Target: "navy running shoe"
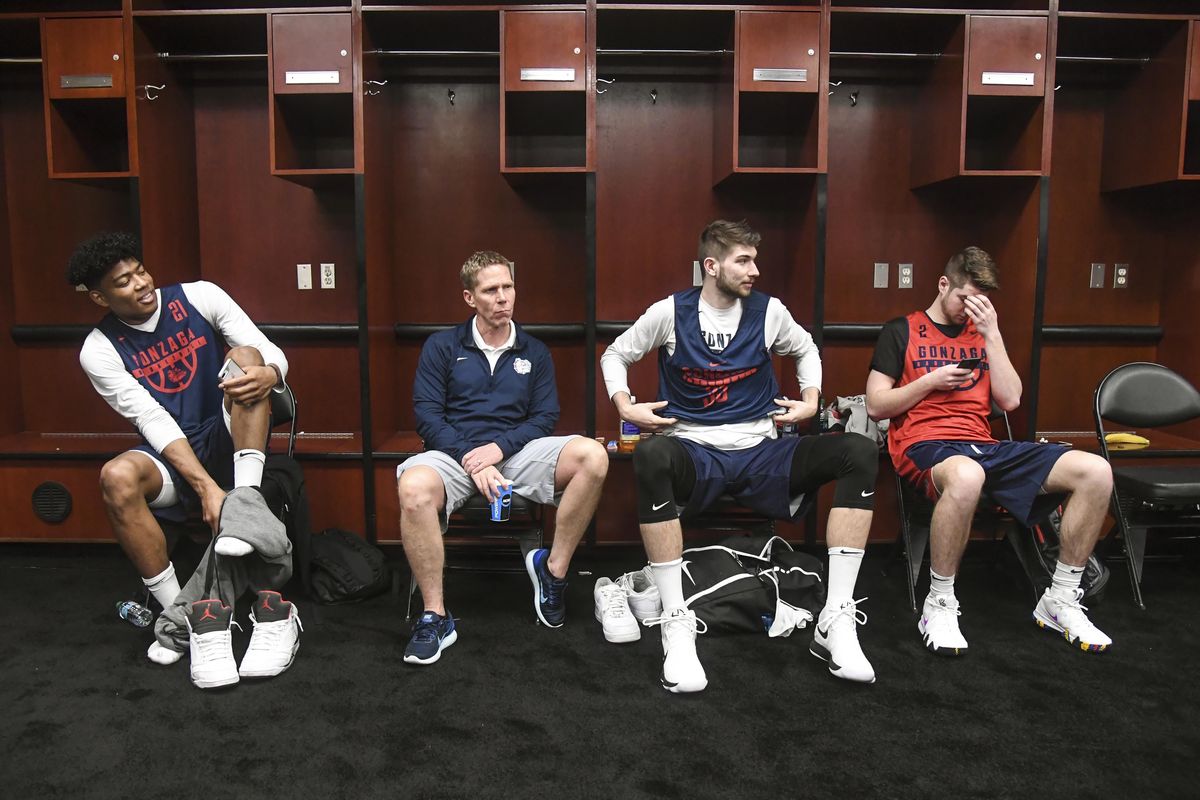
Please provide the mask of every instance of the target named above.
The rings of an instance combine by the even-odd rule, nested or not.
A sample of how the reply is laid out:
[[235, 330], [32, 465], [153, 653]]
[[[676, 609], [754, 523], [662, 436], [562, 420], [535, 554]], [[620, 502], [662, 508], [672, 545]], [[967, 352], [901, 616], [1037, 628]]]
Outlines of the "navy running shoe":
[[553, 576], [548, 569], [549, 550], [545, 548], [530, 550], [525, 559], [526, 567], [533, 586], [533, 598], [535, 611], [539, 620], [546, 626], [555, 628], [563, 626], [565, 618], [565, 593], [568, 581]]
[[439, 659], [442, 651], [456, 642], [457, 634], [452, 616], [447, 612], [445, 617], [430, 611], [425, 611], [418, 620], [414, 623], [410, 640], [406, 647], [403, 659], [405, 663], [424, 665], [432, 664]]

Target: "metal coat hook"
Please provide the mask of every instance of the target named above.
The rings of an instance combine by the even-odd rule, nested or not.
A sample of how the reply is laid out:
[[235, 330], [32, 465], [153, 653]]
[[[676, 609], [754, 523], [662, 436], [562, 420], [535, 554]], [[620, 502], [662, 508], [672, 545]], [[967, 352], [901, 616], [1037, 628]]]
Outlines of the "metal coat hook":
[[857, 105], [858, 99], [859, 91], [855, 90], [857, 91], [850, 92], [848, 96], [849, 98], [850, 104], [852, 107]]
[[381, 92], [377, 90], [371, 90], [369, 89], [364, 92], [368, 96], [376, 96], [381, 94]]
[[[596, 81], [603, 84], [610, 85], [615, 83], [615, 79], [605, 79], [597, 77]], [[604, 94], [609, 90], [597, 88], [596, 93], [599, 94]]]
[[831, 87], [828, 93], [831, 97], [834, 93], [837, 87], [841, 87], [842, 83], [841, 81], [834, 82], [830, 81], [828, 85]]
[[155, 101], [159, 96], [158, 94], [151, 94], [152, 90], [156, 92], [161, 92], [166, 89], [166, 85], [145, 84], [136, 87], [141, 93], [137, 99], [144, 99], [148, 101]]
[[448, 89], [447, 95], [450, 105], [455, 105], [455, 101], [456, 95], [453, 89]]
[[365, 85], [376, 86], [384, 86], [389, 82], [386, 80], [367, 80], [363, 82]]
[[650, 90], [650, 96], [652, 104], [656, 104], [657, 100], [658, 93], [656, 88]]

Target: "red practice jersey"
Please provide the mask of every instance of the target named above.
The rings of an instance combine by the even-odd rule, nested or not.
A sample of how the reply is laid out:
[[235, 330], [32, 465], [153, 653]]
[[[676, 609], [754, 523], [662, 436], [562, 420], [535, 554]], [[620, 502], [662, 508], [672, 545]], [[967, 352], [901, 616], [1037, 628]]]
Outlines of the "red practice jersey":
[[969, 318], [956, 338], [944, 335], [923, 310], [907, 315], [908, 340], [903, 362], [903, 371], [895, 386], [902, 387], [947, 364], [955, 364], [966, 358], [982, 358], [971, 380], [954, 390], [932, 392], [905, 413], [892, 418], [888, 434], [889, 451], [894, 464], [899, 465], [906, 449], [916, 443], [935, 440], [994, 442], [988, 418], [991, 408], [990, 375], [983, 338]]

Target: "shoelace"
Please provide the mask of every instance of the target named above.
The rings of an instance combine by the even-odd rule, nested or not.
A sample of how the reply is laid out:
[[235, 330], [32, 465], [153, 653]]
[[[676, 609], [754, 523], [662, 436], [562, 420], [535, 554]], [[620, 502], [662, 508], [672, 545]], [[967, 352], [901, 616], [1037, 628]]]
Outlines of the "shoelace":
[[961, 616], [962, 614], [960, 607], [956, 604], [952, 606], [941, 602], [935, 602], [932, 606], [940, 611], [948, 614], [952, 614], [956, 616]]
[[546, 598], [546, 604], [552, 608], [562, 605], [563, 601], [563, 593], [566, 588], [568, 582], [564, 579], [556, 579], [547, 569], [546, 574], [549, 579], [543, 582], [544, 593]]
[[603, 613], [617, 617], [625, 617], [629, 612], [628, 605], [624, 591], [619, 586], [613, 585], [601, 589], [601, 595], [604, 604], [603, 609]]
[[864, 597], [859, 599], [849, 601], [845, 603], [825, 620], [825, 627], [826, 631], [830, 630], [838, 620], [844, 616], [849, 616], [857, 624], [861, 625], [867, 623], [867, 615], [858, 608], [858, 604], [866, 601], [869, 597]]
[[1064, 600], [1057, 598], [1053, 599], [1058, 602], [1060, 608], [1060, 612], [1066, 610], [1077, 610], [1081, 613], [1088, 611], [1088, 607], [1084, 606], [1081, 601], [1084, 593], [1083, 589], [1079, 588], [1073, 590], [1071, 600]]
[[423, 619], [418, 622], [413, 632], [412, 639], [417, 642], [424, 643], [435, 643], [439, 640], [438, 629], [439, 625], [448, 618], [441, 618], [443, 619], [426, 621]]
[[231, 627], [223, 631], [217, 631], [206, 634], [199, 634], [192, 637], [199, 651], [199, 660], [204, 661], [223, 657], [228, 654], [231, 640], [231, 629], [236, 626], [240, 632], [242, 627], [235, 621], [231, 621]]
[[289, 618], [260, 624], [252, 615], [251, 617], [254, 629], [248, 650], [275, 650], [279, 641], [284, 635], [293, 619], [299, 629], [303, 632], [303, 627], [298, 614], [293, 613]]
[[681, 615], [663, 615], [656, 617], [647, 618], [642, 622], [646, 627], [663, 626], [671, 624], [686, 628], [690, 628], [690, 632], [698, 634], [703, 634], [707, 632], [707, 626], [706, 622], [692, 614]]
[[[624, 574], [617, 579], [616, 584], [629, 595], [638, 595], [647, 593], [654, 585], [649, 582], [644, 580], [645, 573], [642, 571], [637, 571]], [[642, 578], [646, 585], [640, 591], [635, 584], [639, 578]]]

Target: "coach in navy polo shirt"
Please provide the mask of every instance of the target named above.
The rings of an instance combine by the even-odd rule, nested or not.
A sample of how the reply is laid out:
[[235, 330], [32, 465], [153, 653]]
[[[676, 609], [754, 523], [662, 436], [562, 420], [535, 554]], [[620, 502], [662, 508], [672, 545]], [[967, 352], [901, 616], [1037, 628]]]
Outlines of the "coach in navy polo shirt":
[[455, 328], [434, 334], [424, 344], [414, 380], [414, 405], [418, 431], [427, 450], [403, 462], [397, 470], [402, 536], [407, 558], [422, 594], [425, 609], [414, 625], [403, 661], [423, 665], [437, 662], [442, 651], [457, 640], [457, 631], [443, 597], [444, 532], [451, 514], [477, 492], [492, 500], [502, 486], [535, 503], [558, 505], [552, 549], [540, 548], [527, 553], [526, 565], [533, 587], [533, 606], [538, 619], [548, 627], [561, 627], [565, 618], [565, 588], [570, 559], [594, 513], [608, 466], [607, 452], [596, 441], [580, 436], [550, 436], [559, 417], [554, 367], [548, 348], [512, 321], [516, 292], [509, 260], [494, 251], [475, 252], [460, 269], [464, 301], [476, 314]]

